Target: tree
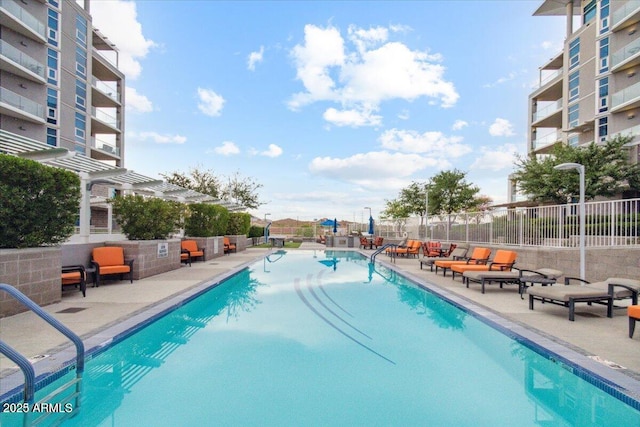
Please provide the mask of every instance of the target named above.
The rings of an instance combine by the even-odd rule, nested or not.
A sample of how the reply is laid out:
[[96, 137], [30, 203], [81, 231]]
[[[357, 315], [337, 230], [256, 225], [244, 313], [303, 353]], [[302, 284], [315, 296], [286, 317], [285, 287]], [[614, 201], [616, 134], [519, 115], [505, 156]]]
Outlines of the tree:
[[631, 141], [631, 137], [617, 136], [608, 140], [603, 146], [593, 143], [583, 147], [575, 147], [564, 144], [557, 144], [554, 148], [551, 156], [540, 157], [535, 155], [527, 157], [518, 156], [516, 163], [517, 170], [514, 174], [514, 178], [520, 191], [525, 194], [532, 200], [538, 202], [566, 203], [570, 198], [579, 198], [579, 174], [555, 170], [554, 166], [563, 163], [578, 163], [585, 166], [585, 199], [589, 200], [598, 196], [607, 197], [612, 197], [628, 189], [636, 191], [640, 190], [640, 165], [629, 162], [629, 154], [624, 145]]
[[486, 202], [492, 200], [486, 196], [477, 196], [479, 189], [477, 186], [471, 184], [466, 181], [466, 173], [455, 169], [452, 171], [443, 171], [431, 178], [429, 185], [429, 206], [428, 210], [430, 215], [450, 215], [454, 213], [465, 211], [473, 211], [488, 203]]
[[262, 204], [259, 200], [259, 195], [257, 194], [257, 190], [262, 187], [262, 184], [256, 183], [251, 177], [241, 178], [239, 172], [237, 172], [232, 176], [228, 177], [227, 183], [222, 190], [222, 199], [231, 200], [238, 205], [243, 206], [248, 209], [256, 209]]
[[161, 175], [168, 183], [209, 195], [217, 199], [221, 198], [221, 192], [222, 194], [220, 179], [215, 176], [212, 170], [200, 170], [199, 167], [194, 167], [189, 170], [189, 175], [176, 171]]

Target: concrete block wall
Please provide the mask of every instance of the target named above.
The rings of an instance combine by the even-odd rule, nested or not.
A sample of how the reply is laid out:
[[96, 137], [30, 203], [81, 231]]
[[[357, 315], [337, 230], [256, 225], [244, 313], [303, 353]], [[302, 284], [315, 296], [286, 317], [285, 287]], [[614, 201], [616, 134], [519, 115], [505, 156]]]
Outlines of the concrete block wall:
[[[125, 259], [134, 259], [134, 266], [133, 279], [136, 280], [162, 273], [181, 268], [180, 258], [181, 248], [179, 239], [171, 239], [169, 240], [153, 240], [131, 241], [124, 241], [106, 242], [104, 246], [119, 246], [124, 248]], [[165, 257], [158, 257], [158, 243], [168, 243], [168, 255]]]
[[232, 235], [228, 236], [225, 236], [229, 238], [230, 242], [236, 245], [236, 252], [238, 252], [246, 250], [248, 243], [247, 244], [247, 239], [248, 239], [246, 235]]
[[[40, 306], [51, 304], [61, 300], [61, 259], [59, 247], [48, 247], [46, 248], [4, 249], [0, 249], [0, 283], [5, 283], [15, 287]], [[0, 292], [0, 317], [5, 317], [25, 311], [25, 307], [5, 292]]]
[[199, 248], [205, 248], [205, 259], [207, 260], [223, 256], [224, 252], [223, 237], [221, 236], [205, 237], [193, 237], [185, 236], [184, 240], [195, 240]]

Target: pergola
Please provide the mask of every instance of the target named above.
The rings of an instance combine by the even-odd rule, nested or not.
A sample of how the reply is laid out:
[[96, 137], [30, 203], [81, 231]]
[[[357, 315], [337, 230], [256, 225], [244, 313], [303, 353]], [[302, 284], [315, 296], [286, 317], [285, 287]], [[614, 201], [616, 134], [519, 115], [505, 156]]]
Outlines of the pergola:
[[81, 180], [81, 200], [79, 220], [79, 237], [88, 239], [90, 232], [91, 205], [107, 207], [108, 213], [108, 231], [112, 231], [112, 223], [111, 206], [105, 197], [91, 196], [92, 185], [103, 185], [121, 190], [126, 194], [139, 194], [187, 203], [211, 203], [223, 206], [231, 211], [240, 211], [242, 207], [228, 201], [217, 199], [205, 194], [146, 176], [124, 168], [120, 168], [69, 150], [65, 148], [55, 147], [2, 130], [0, 130], [0, 153], [14, 155], [23, 158], [34, 160], [52, 167], [57, 167], [72, 171], [78, 174]]

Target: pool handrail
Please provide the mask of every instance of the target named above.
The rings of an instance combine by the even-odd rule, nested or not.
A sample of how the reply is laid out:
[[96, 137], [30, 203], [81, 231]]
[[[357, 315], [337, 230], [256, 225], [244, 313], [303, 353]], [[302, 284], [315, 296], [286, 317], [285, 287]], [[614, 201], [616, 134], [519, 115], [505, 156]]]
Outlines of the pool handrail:
[[[370, 257], [370, 262], [373, 263], [375, 262], [375, 259], [377, 255], [388, 248], [397, 248], [398, 246], [397, 244], [391, 243], [387, 243], [382, 246], [372, 253]], [[390, 253], [393, 261], [395, 262], [396, 250], [391, 250]]]
[[[21, 303], [73, 342], [76, 348], [76, 375], [80, 379], [84, 370], [85, 358], [84, 344], [81, 339], [72, 331], [44, 310], [24, 294], [14, 287], [4, 283], [0, 283], [0, 291], [4, 291]], [[32, 365], [25, 357], [6, 344], [0, 341], [0, 352], [4, 354], [20, 367], [25, 377], [24, 402], [33, 404], [35, 391], [35, 373]]]

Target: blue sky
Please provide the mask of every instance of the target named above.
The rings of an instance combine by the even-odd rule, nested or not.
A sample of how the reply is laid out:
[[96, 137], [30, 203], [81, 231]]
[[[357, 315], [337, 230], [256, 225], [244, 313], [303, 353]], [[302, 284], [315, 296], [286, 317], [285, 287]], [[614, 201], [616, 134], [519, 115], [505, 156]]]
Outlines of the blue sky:
[[531, 16], [542, 1], [352, 1], [348, 2], [288, 1], [92, 1], [93, 24], [120, 48], [120, 67], [126, 75], [126, 168], [156, 178], [162, 173], [199, 167], [225, 179], [237, 173], [261, 183], [260, 198], [264, 205], [250, 213], [262, 218], [311, 220], [326, 217], [359, 221], [368, 216], [368, 206], [376, 219], [388, 200], [413, 181], [423, 182], [443, 170], [459, 169], [495, 203], [507, 201], [507, 177], [513, 169], [513, 154], [526, 151], [527, 97], [538, 81], [538, 67], [561, 51], [565, 28], [564, 18]]

